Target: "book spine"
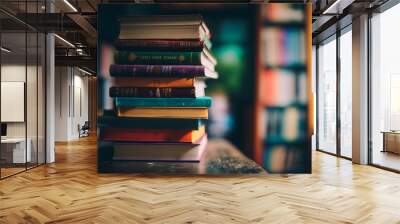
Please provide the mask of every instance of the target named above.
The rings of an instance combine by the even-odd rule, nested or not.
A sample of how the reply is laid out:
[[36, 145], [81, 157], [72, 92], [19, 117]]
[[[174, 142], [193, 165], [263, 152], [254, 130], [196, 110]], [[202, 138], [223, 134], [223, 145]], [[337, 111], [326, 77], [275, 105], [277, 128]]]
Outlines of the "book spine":
[[199, 40], [180, 40], [176, 41], [172, 40], [149, 40], [129, 39], [127, 40], [117, 40], [115, 43], [115, 48], [118, 50], [125, 50], [148, 51], [194, 51], [198, 52], [203, 50], [204, 42]]
[[129, 87], [112, 87], [109, 89], [109, 93], [110, 97], [140, 97], [159, 98], [163, 97], [167, 98], [174, 97], [185, 97], [192, 98], [196, 97], [195, 94], [195, 88], [163, 88]]
[[110, 79], [110, 84], [111, 86], [122, 87], [193, 87], [195, 83], [194, 78], [165, 78], [157, 77], [133, 78], [132, 77], [128, 78], [118, 77], [120, 78], [114, 78]]
[[160, 98], [141, 98], [121, 97], [116, 97], [115, 99], [115, 103], [116, 107], [210, 107], [211, 105], [211, 99], [209, 98], [201, 98], [203, 97], [193, 99], [181, 98], [170, 98], [166, 99]]
[[110, 75], [114, 77], [146, 77], [150, 76], [155, 77], [190, 77], [188, 78], [199, 76], [204, 76], [204, 71], [205, 71], [203, 66], [196, 66], [178, 65], [174, 66], [168, 65], [110, 65]]
[[201, 58], [201, 52], [156, 52], [134, 51], [136, 52], [128, 51], [115, 51], [115, 60], [116, 64], [143, 64], [148, 65], [146, 64], [167, 65], [201, 65], [200, 56]]
[[108, 128], [105, 128], [100, 131], [100, 139], [104, 141], [114, 141], [118, 142], [122, 141], [127, 142], [181, 142], [192, 143], [192, 131], [163, 130], [150, 130], [152, 131], [137, 129], [134, 130], [130, 129]]
[[97, 120], [98, 127], [103, 128], [111, 127], [128, 128], [154, 129], [169, 129], [173, 126], [175, 130], [198, 130], [200, 126], [204, 122], [202, 120], [194, 119], [173, 119], [141, 118], [123, 118], [111, 116], [100, 116]]

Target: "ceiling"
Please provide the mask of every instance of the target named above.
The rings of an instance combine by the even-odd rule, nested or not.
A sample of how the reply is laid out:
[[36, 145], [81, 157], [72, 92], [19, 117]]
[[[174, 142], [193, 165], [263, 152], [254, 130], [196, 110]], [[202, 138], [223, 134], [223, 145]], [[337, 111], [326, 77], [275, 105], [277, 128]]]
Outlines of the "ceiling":
[[[56, 50], [56, 56], [60, 56], [58, 62], [66, 64], [73, 62], [85, 61], [94, 70], [96, 63], [97, 14], [96, 9], [97, 5], [101, 3], [178, 3], [207, 3], [226, 3], [226, 0], [46, 0], [0, 0], [0, 24], [2, 32], [2, 45], [13, 49], [13, 55], [29, 55], [35, 53], [36, 45], [28, 38], [27, 52], [25, 52], [25, 32], [55, 32], [60, 38], [55, 38]], [[313, 37], [318, 36], [338, 21], [347, 15], [356, 13], [381, 4], [387, 0], [339, 0], [346, 3], [339, 6], [341, 13], [337, 14], [323, 14], [336, 0], [312, 0], [313, 6]], [[278, 2], [289, 2], [300, 3], [307, 2], [307, 0], [271, 0], [267, 1], [257, 0], [230, 0], [229, 2], [243, 3]], [[74, 47], [62, 40], [63, 39], [74, 45]]]

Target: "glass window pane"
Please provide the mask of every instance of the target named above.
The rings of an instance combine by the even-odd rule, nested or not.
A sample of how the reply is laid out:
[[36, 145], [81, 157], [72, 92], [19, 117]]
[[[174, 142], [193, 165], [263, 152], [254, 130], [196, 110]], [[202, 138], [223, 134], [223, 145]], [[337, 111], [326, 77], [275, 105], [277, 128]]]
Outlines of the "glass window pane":
[[400, 46], [398, 41], [400, 38], [400, 30], [396, 28], [400, 19], [400, 5], [397, 5], [381, 14], [377, 14], [372, 17], [372, 50], [372, 69], [371, 86], [372, 90], [371, 105], [371, 112], [372, 154], [372, 163], [400, 171], [400, 123], [399, 102], [400, 88], [399, 84], [400, 78], [400, 65], [398, 55], [400, 51]]
[[336, 41], [334, 37], [333, 40], [319, 46], [318, 51], [318, 121], [318, 149], [332, 153], [336, 153]]
[[340, 135], [341, 133], [341, 155], [347, 157], [352, 158], [352, 34], [351, 30], [342, 35], [340, 38], [340, 117], [341, 125], [340, 123], [341, 130]]
[[1, 50], [1, 121], [3, 129], [1, 143], [1, 171], [2, 177], [8, 176], [25, 170], [26, 161], [30, 162], [30, 144], [26, 140], [25, 98], [26, 90], [26, 35], [25, 31], [8, 31], [2, 28], [1, 39], [1, 48], [7, 50]]
[[28, 168], [33, 167], [37, 165], [37, 131], [38, 133], [37, 126], [37, 110], [38, 98], [37, 94], [38, 88], [37, 89], [38, 73], [38, 65], [37, 67], [38, 59], [38, 52], [37, 45], [38, 37], [36, 32], [27, 32], [27, 46], [28, 50], [27, 72], [26, 89], [27, 93], [26, 96], [26, 100], [27, 108], [26, 106], [27, 116], [27, 141], [29, 145], [31, 153], [29, 155], [30, 157], [27, 164]]

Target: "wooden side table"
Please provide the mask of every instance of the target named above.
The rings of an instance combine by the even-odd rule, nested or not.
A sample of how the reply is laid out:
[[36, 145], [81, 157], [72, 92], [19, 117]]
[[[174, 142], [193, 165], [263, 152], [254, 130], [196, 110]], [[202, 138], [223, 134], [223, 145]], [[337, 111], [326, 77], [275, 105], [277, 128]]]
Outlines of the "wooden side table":
[[383, 152], [389, 152], [393, 153], [400, 154], [400, 131], [384, 131], [383, 134]]

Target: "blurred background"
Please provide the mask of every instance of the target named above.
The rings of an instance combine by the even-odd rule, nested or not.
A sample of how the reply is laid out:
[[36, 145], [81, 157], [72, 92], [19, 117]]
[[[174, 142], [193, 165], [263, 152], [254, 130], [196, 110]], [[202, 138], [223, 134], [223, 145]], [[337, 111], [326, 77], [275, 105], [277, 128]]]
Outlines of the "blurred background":
[[[118, 5], [107, 7], [102, 13], [100, 29], [105, 36], [99, 42], [112, 44], [118, 36], [119, 19], [125, 15], [142, 14], [201, 14], [211, 33], [212, 51], [218, 62], [216, 68], [220, 78], [207, 80], [206, 95], [213, 97], [213, 103], [209, 112], [209, 118], [207, 126], [207, 133], [210, 139], [217, 138], [224, 138], [235, 145], [242, 153], [264, 167], [269, 173], [302, 173], [311, 171], [311, 146], [308, 128], [308, 92], [307, 87], [308, 77], [307, 38], [306, 33], [307, 25], [307, 8], [305, 4], [290, 4], [201, 4], [201, 7], [196, 7], [192, 4], [167, 4], [154, 7], [125, 7]], [[112, 110], [112, 101], [108, 96], [104, 96], [104, 105], [99, 107], [108, 110]]]

